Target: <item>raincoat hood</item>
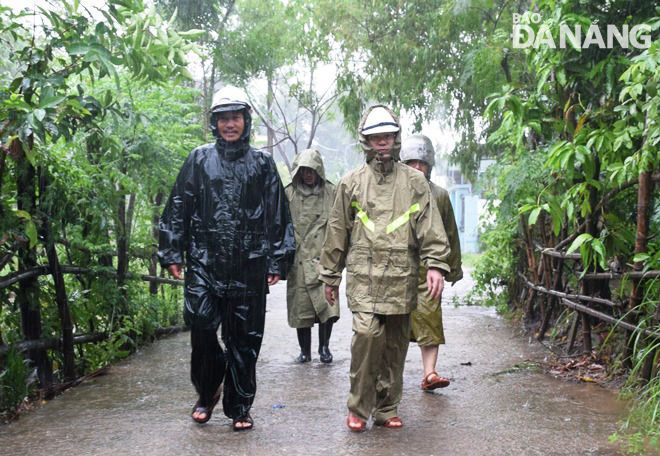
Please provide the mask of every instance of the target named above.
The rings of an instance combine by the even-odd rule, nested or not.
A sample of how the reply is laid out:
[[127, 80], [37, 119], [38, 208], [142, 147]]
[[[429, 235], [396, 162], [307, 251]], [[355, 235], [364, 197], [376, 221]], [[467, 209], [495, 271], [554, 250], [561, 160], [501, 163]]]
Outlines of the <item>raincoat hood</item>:
[[[209, 125], [213, 135], [216, 139], [216, 148], [226, 159], [233, 160], [239, 158], [245, 155], [249, 147], [252, 120], [251, 113], [251, 108], [246, 94], [241, 90], [232, 86], [226, 86], [215, 94], [213, 100], [213, 105], [209, 112]], [[217, 122], [221, 112], [238, 110], [242, 112], [244, 120], [244, 129], [242, 134], [238, 140], [229, 142], [222, 138], [217, 127]]]
[[[383, 108], [389, 112], [389, 113], [400, 127], [400, 124], [398, 116], [388, 107], [381, 104], [371, 106], [363, 115], [358, 126], [358, 136], [361, 147], [366, 157], [366, 162], [368, 163], [373, 159], [376, 154], [375, 150], [369, 143], [367, 139], [367, 135], [363, 135], [362, 131], [365, 126], [365, 123], [371, 111], [377, 108]], [[394, 161], [399, 161], [399, 157], [401, 146], [401, 130], [400, 128], [396, 133], [395, 141], [390, 153]]]
[[324, 166], [320, 152], [314, 149], [306, 149], [297, 154], [293, 162], [293, 169], [291, 173], [292, 177], [292, 182], [297, 186], [302, 184], [302, 178], [299, 172], [303, 166], [313, 169], [320, 177], [320, 184], [322, 185], [325, 180]]

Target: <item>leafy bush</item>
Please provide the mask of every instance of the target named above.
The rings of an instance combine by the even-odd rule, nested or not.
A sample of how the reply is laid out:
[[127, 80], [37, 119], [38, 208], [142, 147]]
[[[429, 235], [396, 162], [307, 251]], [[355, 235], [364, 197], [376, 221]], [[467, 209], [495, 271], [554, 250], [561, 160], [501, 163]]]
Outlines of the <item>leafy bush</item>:
[[31, 374], [32, 370], [28, 365], [19, 352], [11, 346], [6, 355], [0, 375], [0, 409], [10, 418], [15, 414], [17, 409], [25, 399], [32, 392], [33, 386], [31, 379]]

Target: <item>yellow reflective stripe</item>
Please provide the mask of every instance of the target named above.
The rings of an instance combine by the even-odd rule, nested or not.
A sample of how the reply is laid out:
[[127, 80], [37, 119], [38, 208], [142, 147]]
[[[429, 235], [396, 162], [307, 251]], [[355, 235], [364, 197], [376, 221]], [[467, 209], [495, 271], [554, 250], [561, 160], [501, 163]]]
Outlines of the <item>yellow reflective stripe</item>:
[[411, 214], [416, 212], [420, 210], [419, 203], [416, 203], [411, 206], [411, 208], [395, 220], [388, 225], [386, 229], [386, 233], [389, 234], [408, 222]]
[[358, 210], [357, 216], [363, 224], [367, 229], [373, 232], [375, 230], [375, 226], [373, 222], [368, 218], [368, 216], [359, 205], [357, 202], [354, 201], [350, 204]]

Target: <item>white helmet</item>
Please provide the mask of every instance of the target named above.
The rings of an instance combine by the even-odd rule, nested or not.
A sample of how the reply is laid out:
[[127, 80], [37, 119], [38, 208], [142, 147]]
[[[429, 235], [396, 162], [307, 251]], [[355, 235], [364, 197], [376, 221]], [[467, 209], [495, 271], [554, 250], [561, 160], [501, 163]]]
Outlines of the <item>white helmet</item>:
[[214, 113], [226, 111], [232, 111], [244, 109], [250, 110], [251, 109], [247, 95], [244, 91], [234, 86], [227, 85], [215, 93], [213, 97], [210, 113]]
[[372, 109], [365, 120], [361, 132], [364, 135], [369, 135], [383, 133], [395, 133], [399, 131], [399, 125], [387, 109], [379, 106]]

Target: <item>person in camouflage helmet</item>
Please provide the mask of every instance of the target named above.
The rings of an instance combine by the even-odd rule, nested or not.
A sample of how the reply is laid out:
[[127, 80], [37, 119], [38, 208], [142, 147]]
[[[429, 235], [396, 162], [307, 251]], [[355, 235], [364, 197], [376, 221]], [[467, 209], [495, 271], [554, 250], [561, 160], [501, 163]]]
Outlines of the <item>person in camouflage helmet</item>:
[[401, 141], [399, 122], [395, 114], [386, 106], [374, 105], [365, 112], [358, 128], [360, 143], [366, 157], [366, 163], [341, 179], [330, 215], [320, 261], [320, 280], [324, 282], [328, 302], [335, 303], [343, 268], [347, 269], [347, 302], [353, 316], [353, 336], [351, 346], [350, 385], [347, 425], [351, 431], [364, 431], [368, 418], [373, 416], [374, 424], [398, 429], [404, 425], [398, 413], [403, 383], [403, 368], [409, 343], [410, 313], [417, 305], [417, 280], [420, 261], [427, 267], [427, 287], [434, 299], [439, 299], [444, 285], [443, 274], [450, 271], [447, 261], [449, 249], [440, 214], [431, 202], [429, 185], [423, 175], [399, 162], [399, 153]]
[[[435, 370], [438, 354], [439, 345], [445, 343], [442, 318], [441, 301], [433, 299], [426, 289], [424, 265], [420, 265], [418, 304], [416, 309], [411, 314], [411, 340], [417, 342], [420, 347], [424, 371], [424, 376], [420, 387], [427, 391], [448, 386], [451, 382], [446, 378], [440, 377]], [[447, 261], [451, 269], [450, 273], [446, 275], [445, 279], [453, 284], [462, 278], [460, 240], [453, 210], [448, 192], [443, 188], [430, 181], [431, 172], [435, 162], [435, 153], [431, 140], [422, 134], [413, 134], [403, 141], [400, 156], [402, 162], [422, 172], [425, 176], [429, 183], [433, 199], [440, 212], [444, 227], [448, 237], [451, 251]]]
[[287, 300], [288, 322], [291, 327], [296, 329], [301, 352], [296, 360], [300, 363], [311, 362], [311, 328], [318, 322], [319, 355], [322, 363], [329, 364], [334, 360], [329, 349], [329, 344], [333, 323], [337, 321], [340, 313], [338, 305], [330, 305], [326, 299], [323, 283], [319, 281], [319, 258], [324, 238], [329, 214], [335, 195], [335, 186], [325, 179], [324, 167], [321, 155], [317, 150], [307, 149], [300, 152], [293, 161], [292, 180], [285, 188], [294, 225], [296, 245], [296, 253], [292, 267], [287, 278]]

